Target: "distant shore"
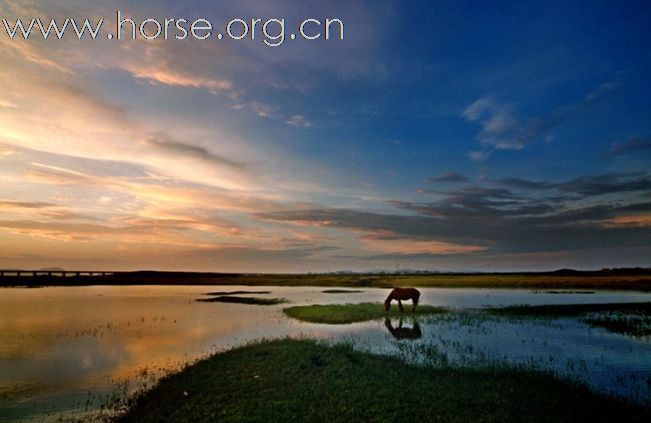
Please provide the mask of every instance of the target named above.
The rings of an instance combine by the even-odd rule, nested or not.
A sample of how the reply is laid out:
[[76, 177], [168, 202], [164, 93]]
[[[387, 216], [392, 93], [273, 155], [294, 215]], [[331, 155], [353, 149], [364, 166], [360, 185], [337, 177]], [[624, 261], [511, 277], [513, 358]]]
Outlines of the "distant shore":
[[6, 271], [0, 278], [0, 287], [84, 286], [95, 285], [237, 285], [260, 286], [305, 286], [363, 288], [387, 288], [399, 286], [457, 288], [551, 289], [556, 290], [572, 289], [593, 290], [622, 290], [651, 291], [651, 269], [636, 268], [593, 271], [560, 270], [555, 272], [507, 273], [448, 273], [402, 274], [247, 274], [172, 272], [143, 271], [137, 272], [96, 272], [68, 272], [69, 276], [61, 276], [61, 273], [40, 274], [40, 272], [22, 271], [23, 276], [17, 276], [16, 272]]

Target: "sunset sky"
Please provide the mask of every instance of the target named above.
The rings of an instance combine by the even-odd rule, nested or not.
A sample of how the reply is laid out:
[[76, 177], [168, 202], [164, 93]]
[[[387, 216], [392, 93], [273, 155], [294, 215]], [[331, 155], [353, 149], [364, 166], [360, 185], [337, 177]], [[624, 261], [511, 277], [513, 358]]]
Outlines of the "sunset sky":
[[0, 18], [67, 17], [114, 20], [116, 9], [138, 19], [173, 16], [224, 21], [233, 18], [269, 17], [286, 18], [290, 29], [306, 17], [337, 17], [345, 23], [345, 41], [293, 41], [273, 49], [257, 41], [180, 40], [12, 40], [0, 32], [0, 268], [140, 269], [263, 272], [392, 269], [397, 261], [402, 268], [452, 270], [536, 270], [651, 265], [651, 4], [647, 1], [470, 2], [458, 1], [152, 1], [0, 0]]

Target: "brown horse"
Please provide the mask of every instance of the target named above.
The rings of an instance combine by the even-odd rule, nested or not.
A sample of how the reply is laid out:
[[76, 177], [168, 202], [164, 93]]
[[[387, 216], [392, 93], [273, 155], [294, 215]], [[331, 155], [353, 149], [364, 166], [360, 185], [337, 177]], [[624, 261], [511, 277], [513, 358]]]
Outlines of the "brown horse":
[[414, 288], [394, 288], [391, 292], [384, 303], [386, 311], [390, 310], [391, 302], [397, 299], [400, 311], [404, 312], [404, 309], [402, 305], [402, 300], [412, 300], [413, 304], [412, 311], [415, 311], [417, 305], [420, 297], [420, 291]]

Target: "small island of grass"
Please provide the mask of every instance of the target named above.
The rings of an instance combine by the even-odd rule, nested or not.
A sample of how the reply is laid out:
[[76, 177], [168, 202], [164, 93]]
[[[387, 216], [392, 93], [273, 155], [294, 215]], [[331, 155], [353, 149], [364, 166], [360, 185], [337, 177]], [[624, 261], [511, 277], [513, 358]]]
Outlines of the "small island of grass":
[[324, 290], [321, 292], [328, 294], [341, 294], [356, 293], [360, 293], [365, 292], [361, 290], [357, 290], [337, 289], [327, 289], [329, 290]]
[[246, 295], [267, 294], [271, 294], [271, 291], [219, 291], [217, 292], [213, 292], [205, 294], [205, 295], [216, 296], [223, 296], [242, 295]]
[[319, 421], [338, 422], [381, 421], [446, 422], [578, 422], [649, 421], [650, 414], [647, 409], [594, 393], [587, 388], [534, 371], [510, 369], [431, 368], [411, 365], [394, 358], [359, 352], [348, 346], [325, 346], [309, 340], [283, 340], [250, 345], [213, 356], [164, 379], [156, 387], [137, 398], [128, 412], [116, 420], [120, 422], [238, 422], [242, 421], [259, 422]]
[[447, 311], [445, 308], [425, 305], [419, 305], [414, 313], [411, 310], [411, 305], [405, 305], [405, 312], [400, 312], [397, 305], [393, 305], [390, 311], [386, 311], [382, 303], [362, 303], [360, 304], [337, 304], [321, 305], [299, 306], [284, 308], [284, 313], [293, 318], [312, 323], [335, 324], [345, 324], [366, 321], [381, 319], [387, 317], [412, 316], [423, 316], [443, 313]]
[[265, 298], [243, 297], [228, 295], [223, 295], [212, 298], [204, 299], [198, 299], [197, 302], [209, 302], [232, 303], [240, 304], [257, 305], [274, 305], [288, 302], [284, 299], [276, 298]]

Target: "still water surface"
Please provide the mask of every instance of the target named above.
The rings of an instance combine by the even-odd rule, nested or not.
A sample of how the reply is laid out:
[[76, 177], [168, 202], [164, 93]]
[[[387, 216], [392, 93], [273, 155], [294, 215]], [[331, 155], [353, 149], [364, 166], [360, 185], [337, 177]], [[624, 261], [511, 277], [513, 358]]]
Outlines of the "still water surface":
[[399, 355], [409, 360], [442, 364], [480, 365], [489, 363], [532, 366], [587, 383], [595, 389], [651, 404], [651, 339], [630, 337], [591, 327], [574, 319], [518, 320], [485, 316], [472, 310], [487, 306], [651, 301], [651, 293], [601, 291], [590, 294], [552, 294], [523, 290], [463, 289], [424, 288], [421, 303], [458, 309], [463, 312], [432, 319], [379, 321], [340, 326], [309, 324], [287, 318], [281, 311], [287, 305], [267, 306], [195, 302], [211, 291], [266, 290], [273, 292], [262, 298], [285, 297], [292, 305], [382, 301], [389, 291], [381, 289], [364, 289], [363, 293], [325, 294], [323, 288], [283, 287], [130, 286], [126, 287], [70, 287], [27, 289], [0, 289], [0, 421], [47, 421], [63, 414], [73, 415], [98, 408], [107, 395], [130, 380], [130, 388], [205, 355], [264, 338], [300, 336], [350, 342], [358, 348], [378, 353]]

